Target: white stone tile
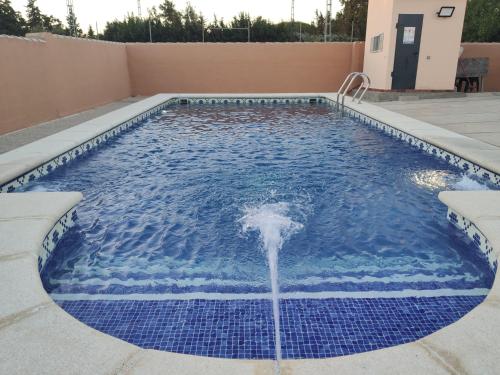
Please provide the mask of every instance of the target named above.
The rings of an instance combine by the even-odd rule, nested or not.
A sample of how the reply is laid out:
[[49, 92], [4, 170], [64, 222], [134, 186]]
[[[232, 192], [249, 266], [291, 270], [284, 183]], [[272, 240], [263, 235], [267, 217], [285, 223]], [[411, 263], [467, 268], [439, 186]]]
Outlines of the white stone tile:
[[485, 133], [489, 133], [500, 134], [500, 127], [498, 122], [470, 122], [472, 123], [452, 124], [440, 125], [444, 128], [461, 134], [465, 134], [471, 137], [475, 137], [474, 133], [482, 134]]
[[14, 161], [0, 161], [0, 184], [3, 184], [9, 182], [22, 175], [39, 165], [40, 157], [36, 157], [32, 159], [20, 158]]
[[190, 375], [194, 374], [213, 375], [275, 375], [274, 361], [259, 361], [237, 360], [219, 359], [176, 354], [149, 350], [136, 355], [131, 362], [131, 366], [125, 373], [128, 375], [162, 375], [166, 373], [178, 375]]
[[20, 193], [0, 194], [0, 219], [41, 218], [39, 217], [55, 219], [57, 220], [74, 206], [79, 203], [82, 198], [82, 194], [78, 192], [30, 192], [28, 193]]
[[39, 311], [32, 315], [0, 329], [0, 374], [31, 374], [35, 373], [40, 375], [69, 374], [89, 375], [102, 374], [115, 374], [126, 362], [131, 355], [139, 350], [137, 347], [98, 332], [84, 325], [67, 314], [55, 304]]
[[458, 371], [465, 374], [497, 375], [499, 372], [498, 358], [500, 358], [500, 347], [498, 344], [498, 337], [500, 337], [500, 306], [488, 302], [480, 305], [459, 321], [421, 340], [422, 343]]
[[0, 320], [41, 304], [52, 303], [52, 301], [43, 288], [37, 269], [37, 262], [34, 256], [26, 256], [24, 257], [0, 261]]
[[450, 369], [444, 364], [435, 358], [424, 348], [416, 344], [409, 344], [391, 348], [365, 353], [329, 359], [319, 360], [310, 360], [284, 361], [282, 370], [282, 374], [304, 375], [308, 375], [312, 374], [317, 375], [390, 375], [426, 375], [430, 374], [437, 375], [450, 375]]
[[500, 191], [492, 191], [447, 191], [439, 193], [439, 199], [446, 205], [463, 216], [475, 222], [482, 217], [500, 217]]
[[[416, 135], [420, 138], [444, 149], [452, 151], [456, 150], [460, 152], [466, 153], [470, 151], [485, 150], [498, 150], [498, 147], [486, 143], [481, 141], [477, 140], [443, 129], [439, 130], [419, 133], [417, 130]], [[462, 156], [467, 157], [467, 154]]]
[[69, 139], [63, 139], [58, 133], [50, 136], [8, 152], [4, 154], [0, 155], [0, 163], [13, 160], [25, 158], [28, 155], [34, 157], [38, 157], [40, 161], [39, 161], [38, 165], [50, 160], [72, 148], [76, 147], [78, 144], [77, 142]]
[[468, 135], [473, 138], [477, 139], [489, 144], [493, 145], [497, 147], [500, 146], [500, 121], [494, 125], [498, 126], [497, 127], [497, 132], [481, 133], [472, 132]]
[[38, 256], [42, 248], [43, 241], [45, 237], [53, 227], [57, 219], [45, 218], [35, 218], [33, 219], [0, 219], [0, 257], [26, 253], [32, 254], [34, 256]]

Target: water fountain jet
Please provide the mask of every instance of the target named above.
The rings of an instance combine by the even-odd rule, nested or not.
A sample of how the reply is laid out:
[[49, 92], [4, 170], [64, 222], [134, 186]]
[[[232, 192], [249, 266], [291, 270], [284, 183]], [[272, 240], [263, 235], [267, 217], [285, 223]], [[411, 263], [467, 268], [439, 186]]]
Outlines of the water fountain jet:
[[240, 220], [244, 233], [250, 230], [259, 231], [259, 236], [262, 243], [262, 248], [266, 252], [271, 282], [274, 324], [275, 330], [275, 349], [277, 365], [277, 373], [279, 373], [279, 363], [282, 359], [282, 353], [280, 331], [279, 289], [278, 258], [278, 254], [284, 243], [291, 235], [303, 228], [302, 224], [294, 221], [288, 216], [289, 208], [289, 204], [285, 202], [263, 204], [256, 207], [249, 207], [245, 208], [245, 214]]

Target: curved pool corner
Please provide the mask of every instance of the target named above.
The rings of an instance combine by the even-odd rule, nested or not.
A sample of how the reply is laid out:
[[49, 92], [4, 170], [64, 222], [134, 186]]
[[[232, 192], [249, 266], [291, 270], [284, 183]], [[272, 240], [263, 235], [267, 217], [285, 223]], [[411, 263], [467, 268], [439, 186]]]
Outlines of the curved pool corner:
[[0, 355], [0, 374], [58, 374], [69, 373], [80, 374], [163, 373], [167, 367], [172, 374], [193, 374], [197, 373], [214, 374], [273, 374], [274, 368], [270, 361], [251, 362], [222, 360], [190, 356], [145, 350], [97, 331], [83, 324], [62, 310], [48, 295], [42, 285], [39, 272], [40, 260], [46, 259], [56, 242], [71, 225], [75, 206], [80, 202], [83, 194], [76, 192], [63, 193], [16, 193], [0, 195], [0, 231], [2, 238], [0, 245]]
[[[0, 372], [8, 374], [31, 373], [36, 363], [37, 373], [67, 373], [90, 374], [100, 373], [127, 374], [161, 374], [167, 369], [173, 374], [274, 374], [273, 361], [244, 361], [199, 357], [142, 349], [92, 329], [69, 315], [54, 303], [43, 288], [38, 271], [38, 259], [47, 234], [52, 232], [83, 197], [80, 193], [22, 193], [0, 195], [0, 232], [10, 235], [2, 242], [0, 249], [0, 343]], [[282, 374], [329, 374], [334, 373], [357, 374], [386, 374], [395, 373], [430, 374], [451, 373], [484, 374], [494, 373], [500, 352], [496, 342], [500, 332], [500, 284], [497, 277], [490, 293], [484, 302], [456, 323], [415, 342], [376, 351], [329, 359], [301, 360], [287, 360], [282, 363]], [[450, 209], [468, 219], [488, 240], [493, 249], [500, 248], [500, 192], [442, 192], [440, 198]]]

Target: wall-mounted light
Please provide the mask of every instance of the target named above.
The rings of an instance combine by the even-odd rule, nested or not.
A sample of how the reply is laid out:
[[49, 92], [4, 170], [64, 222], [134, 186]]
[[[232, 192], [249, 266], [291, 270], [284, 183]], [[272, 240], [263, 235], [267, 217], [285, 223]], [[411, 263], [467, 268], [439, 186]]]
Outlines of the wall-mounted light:
[[452, 17], [455, 9], [455, 6], [442, 6], [439, 12], [437, 12], [438, 17], [447, 18]]

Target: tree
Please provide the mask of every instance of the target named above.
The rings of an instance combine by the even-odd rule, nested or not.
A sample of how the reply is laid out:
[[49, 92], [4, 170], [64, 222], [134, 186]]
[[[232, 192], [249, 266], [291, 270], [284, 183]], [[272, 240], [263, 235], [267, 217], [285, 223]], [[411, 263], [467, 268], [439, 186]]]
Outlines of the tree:
[[68, 25], [68, 29], [66, 29], [66, 35], [77, 37], [81, 36], [83, 32], [78, 23], [77, 18], [75, 14], [73, 9], [70, 9], [66, 19]]
[[66, 30], [64, 26], [60, 20], [52, 16], [42, 15], [43, 25], [44, 31], [50, 32], [54, 34], [60, 34], [62, 35], [66, 34]]
[[178, 11], [177, 11], [173, 2], [168, 0], [164, 0], [164, 1], [159, 7], [160, 11], [159, 16], [162, 23], [163, 29], [161, 41], [174, 42], [184, 41], [184, 33], [182, 19], [182, 14]]
[[24, 28], [25, 22], [21, 15], [12, 8], [10, 0], [0, 0], [0, 34], [4, 34], [22, 36], [25, 34]]
[[184, 35], [184, 42], [198, 42], [202, 40], [202, 33], [203, 21], [202, 16], [198, 14], [194, 8], [188, 3], [185, 9], [182, 17], [183, 23]]
[[[321, 12], [317, 10], [315, 20], [305, 31], [303, 36], [301, 40], [313, 42], [324, 41], [325, 26], [326, 18]], [[349, 28], [349, 35], [338, 27], [334, 27], [340, 23], [336, 20], [332, 20], [332, 33], [327, 40], [332, 41], [350, 41], [350, 25]], [[343, 17], [343, 15], [338, 15], [342, 12], [338, 12], [337, 17]]]
[[338, 12], [333, 23], [332, 32], [338, 35], [342, 38], [349, 37], [352, 35], [354, 40], [365, 40], [368, 6], [368, 0], [340, 0], [342, 7], [342, 11]]
[[236, 42], [244, 42], [248, 41], [248, 32], [247, 28], [252, 24], [251, 19], [249, 14], [244, 12], [240, 12], [237, 16], [233, 17], [229, 27], [233, 28], [242, 29], [240, 30], [234, 30], [228, 34], [229, 41]]
[[40, 10], [36, 4], [36, 0], [28, 0], [26, 7], [27, 22], [26, 22], [30, 32], [37, 32], [44, 31], [44, 20], [42, 14]]
[[254, 42], [262, 42], [275, 41], [278, 37], [277, 33], [276, 26], [268, 20], [265, 19], [259, 16], [252, 21], [251, 28], [251, 40]]
[[92, 39], [96, 39], [96, 36], [92, 27], [93, 26], [89, 26], [87, 33], [87, 38]]
[[314, 42], [322, 41], [324, 37], [323, 34], [325, 29], [318, 30], [314, 22], [310, 23], [310, 24], [302, 22], [294, 22], [293, 29], [294, 37], [293, 41]]
[[36, 3], [36, 0], [29, 0], [26, 6], [27, 21], [26, 22], [27, 28], [29, 32], [40, 32], [45, 31], [57, 34], [65, 34], [65, 29], [60, 20], [50, 15], [46, 15], [41, 12]]
[[500, 42], [500, 0], [468, 0], [463, 33], [462, 40], [466, 42]]
[[149, 17], [148, 21], [147, 30], [148, 37], [147, 41], [149, 41], [149, 22], [151, 25], [151, 39], [156, 42], [160, 41], [164, 41], [165, 36], [163, 32], [163, 26], [160, 14], [159, 15], [158, 11], [154, 5], [149, 12]]
[[103, 36], [105, 40], [124, 42], [144, 42], [149, 41], [149, 34], [147, 21], [130, 14], [122, 21], [117, 20], [110, 22], [108, 22], [104, 31]]
[[315, 15], [315, 20], [314, 24], [316, 29], [316, 33], [319, 35], [325, 34], [324, 33], [324, 29], [326, 20], [324, 15], [320, 11], [316, 10]]
[[[206, 24], [203, 15], [199, 13], [188, 3], [185, 9], [181, 12], [176, 9], [173, 0], [163, 0], [158, 9], [154, 7], [150, 10], [148, 19], [141, 19], [130, 14], [121, 21], [117, 20], [107, 23], [102, 37], [106, 40], [125, 42], [149, 42], [149, 22], [151, 26], [152, 41], [157, 42], [199, 42], [204, 38], [205, 42], [246, 42], [248, 38], [248, 32], [247, 28], [250, 24], [251, 42], [286, 42], [307, 41], [323, 41], [325, 18], [320, 12], [316, 11], [316, 21], [310, 24], [299, 22], [284, 22], [274, 23], [261, 17], [252, 19], [248, 13], [242, 12], [227, 22], [214, 16], [212, 23]], [[351, 31], [351, 21], [355, 20], [355, 39], [363, 39], [366, 27], [367, 0], [341, 0], [344, 8], [337, 16], [336, 23], [339, 30], [330, 40], [349, 40]]]

